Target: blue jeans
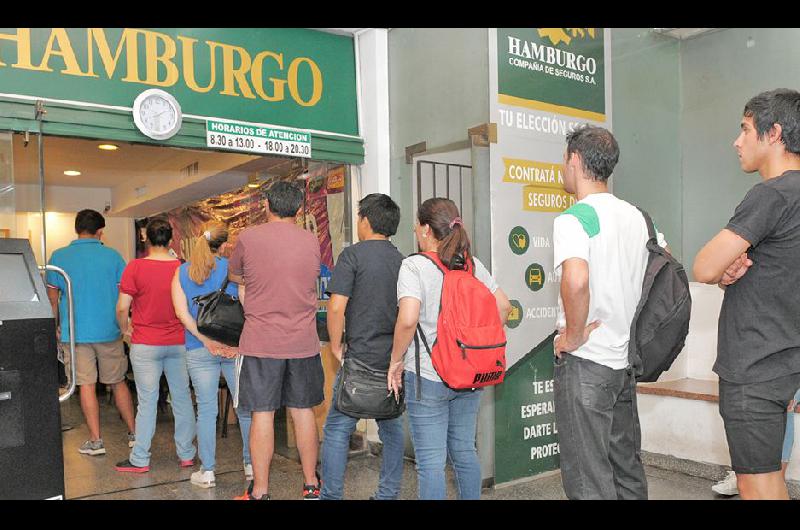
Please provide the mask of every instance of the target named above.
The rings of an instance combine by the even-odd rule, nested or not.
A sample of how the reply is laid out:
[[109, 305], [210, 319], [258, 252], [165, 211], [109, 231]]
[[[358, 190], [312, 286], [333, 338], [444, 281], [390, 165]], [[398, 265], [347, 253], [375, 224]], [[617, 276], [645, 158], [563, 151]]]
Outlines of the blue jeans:
[[411, 436], [414, 447], [419, 487], [419, 499], [437, 500], [446, 498], [445, 465], [448, 457], [454, 467], [458, 499], [479, 499], [481, 490], [481, 471], [476, 446], [477, 417], [480, 401], [480, 391], [455, 391], [446, 387], [443, 383], [421, 378], [421, 399], [417, 401], [416, 391], [417, 377], [413, 372], [404, 371], [404, 385]]
[[800, 388], [795, 394], [793, 398], [795, 405], [792, 410], [787, 412], [785, 434], [781, 462], [789, 462], [794, 442], [794, 426], [795, 410], [800, 403]]
[[197, 451], [192, 443], [195, 435], [195, 423], [194, 412], [189, 389], [189, 378], [186, 365], [186, 351], [184, 345], [170, 346], [156, 346], [133, 344], [129, 355], [134, 372], [138, 401], [136, 420], [136, 442], [129, 456], [130, 462], [136, 466], [149, 466], [151, 441], [155, 431], [160, 378], [163, 371], [166, 376], [169, 388], [172, 410], [174, 418], [174, 436], [178, 457], [182, 460], [193, 459]]
[[[198, 449], [203, 470], [211, 471], [215, 470], [216, 426], [218, 411], [218, 395], [220, 371], [224, 377], [232, 395], [236, 393], [235, 359], [212, 355], [205, 347], [201, 347], [187, 351], [187, 367], [195, 392], [197, 404], [197, 427]], [[243, 464], [250, 464], [249, 435], [251, 416], [250, 412], [244, 412], [237, 408], [236, 413], [238, 417], [243, 446]]]
[[[335, 406], [338, 394], [337, 390], [341, 371], [336, 378], [331, 406], [326, 420], [321, 454], [322, 460], [322, 485], [320, 498], [324, 500], [341, 500], [343, 496], [344, 479], [349, 449], [350, 437], [356, 426], [358, 419], [344, 414], [337, 410]], [[378, 500], [393, 500], [399, 497], [403, 470], [404, 438], [402, 416], [393, 419], [377, 420], [379, 438], [383, 444], [381, 469], [378, 490], [374, 497]]]

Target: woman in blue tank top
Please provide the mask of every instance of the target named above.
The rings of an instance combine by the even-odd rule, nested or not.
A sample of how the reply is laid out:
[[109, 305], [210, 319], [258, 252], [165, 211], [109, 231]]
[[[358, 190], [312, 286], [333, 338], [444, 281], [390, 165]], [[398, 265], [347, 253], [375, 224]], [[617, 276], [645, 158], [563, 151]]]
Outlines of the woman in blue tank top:
[[[191, 475], [191, 484], [206, 488], [215, 487], [215, 475], [216, 423], [218, 411], [218, 393], [220, 373], [224, 375], [227, 384], [234, 396], [237, 388], [236, 365], [237, 350], [206, 337], [199, 332], [196, 325], [198, 307], [193, 298], [213, 292], [221, 288], [228, 274], [228, 260], [218, 255], [220, 248], [228, 239], [228, 228], [218, 221], [208, 221], [201, 228], [201, 234], [197, 239], [189, 260], [176, 271], [172, 286], [172, 296], [176, 314], [185, 327], [188, 371], [195, 391], [197, 404], [197, 435], [201, 469]], [[244, 472], [247, 480], [252, 479], [252, 468], [249, 450], [249, 433], [251, 418], [250, 412], [241, 412], [236, 409], [242, 438]], [[229, 283], [225, 291], [232, 295], [237, 296], [237, 284]]]

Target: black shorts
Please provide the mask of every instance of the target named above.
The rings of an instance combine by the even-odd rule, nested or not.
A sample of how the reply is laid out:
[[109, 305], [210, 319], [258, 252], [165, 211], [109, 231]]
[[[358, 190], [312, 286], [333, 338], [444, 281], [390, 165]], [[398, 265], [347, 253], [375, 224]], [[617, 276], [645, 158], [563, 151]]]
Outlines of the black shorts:
[[793, 374], [769, 381], [754, 383], [733, 383], [719, 379], [719, 410], [724, 422], [733, 472], [744, 474], [756, 474], [773, 472], [781, 470], [781, 458], [786, 425], [786, 409], [800, 385], [800, 374]]
[[278, 359], [243, 356], [241, 366], [238, 372], [238, 391], [237, 406], [244, 412], [259, 412], [274, 411], [284, 407], [304, 409], [319, 405], [324, 399], [324, 375], [320, 354], [311, 357], [298, 359]]

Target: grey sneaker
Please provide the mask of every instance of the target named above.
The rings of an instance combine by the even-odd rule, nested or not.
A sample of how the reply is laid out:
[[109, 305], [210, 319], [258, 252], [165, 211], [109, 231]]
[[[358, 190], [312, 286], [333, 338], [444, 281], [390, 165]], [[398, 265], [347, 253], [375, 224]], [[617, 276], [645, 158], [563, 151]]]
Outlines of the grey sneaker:
[[728, 471], [726, 477], [722, 480], [713, 485], [711, 489], [716, 493], [721, 495], [730, 496], [738, 495], [739, 493], [736, 474], [732, 471]]
[[85, 441], [80, 447], [78, 451], [82, 454], [86, 454], [94, 456], [99, 455], [106, 454], [106, 452], [102, 439], [94, 441], [90, 440]]
[[135, 444], [136, 439], [136, 435], [133, 433], [128, 432], [127, 437], [128, 446], [129, 448], [133, 448]]

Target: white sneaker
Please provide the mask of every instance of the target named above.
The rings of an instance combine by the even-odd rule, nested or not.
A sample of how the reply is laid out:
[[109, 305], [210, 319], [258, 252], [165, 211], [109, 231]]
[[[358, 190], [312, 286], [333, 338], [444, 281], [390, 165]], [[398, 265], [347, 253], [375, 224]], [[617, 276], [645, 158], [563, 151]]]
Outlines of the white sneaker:
[[735, 472], [729, 471], [724, 479], [713, 485], [711, 489], [716, 493], [721, 495], [730, 496], [738, 495], [739, 493], [737, 482], [737, 478]]
[[192, 484], [204, 488], [211, 488], [216, 486], [215, 480], [215, 476], [214, 471], [205, 471], [201, 469], [201, 470], [192, 473], [190, 480]]
[[253, 480], [253, 471], [252, 464], [244, 464], [244, 469], [245, 479], [248, 480]]

